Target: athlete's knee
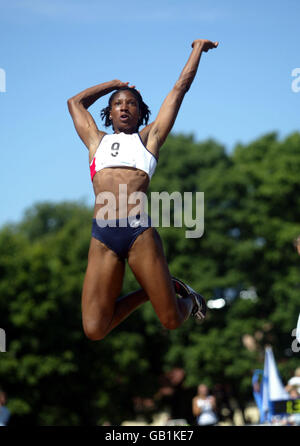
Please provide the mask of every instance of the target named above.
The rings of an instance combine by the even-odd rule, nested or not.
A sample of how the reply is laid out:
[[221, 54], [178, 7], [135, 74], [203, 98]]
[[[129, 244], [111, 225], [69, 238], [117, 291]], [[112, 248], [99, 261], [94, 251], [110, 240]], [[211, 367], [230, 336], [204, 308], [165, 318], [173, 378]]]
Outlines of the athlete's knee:
[[161, 322], [164, 327], [169, 330], [174, 330], [176, 329], [181, 325], [182, 321], [176, 315], [170, 314], [169, 315], [165, 315], [161, 318]]
[[85, 334], [87, 338], [94, 341], [98, 341], [102, 340], [106, 337], [107, 333], [107, 330], [105, 330], [104, 324], [99, 323], [99, 321], [89, 320], [91, 321], [83, 321], [83, 329]]

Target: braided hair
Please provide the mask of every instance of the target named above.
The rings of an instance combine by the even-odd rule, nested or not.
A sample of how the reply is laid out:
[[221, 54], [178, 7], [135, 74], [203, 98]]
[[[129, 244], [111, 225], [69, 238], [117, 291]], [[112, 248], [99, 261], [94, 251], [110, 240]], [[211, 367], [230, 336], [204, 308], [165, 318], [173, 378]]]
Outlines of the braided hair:
[[102, 109], [100, 113], [101, 118], [104, 122], [105, 127], [113, 126], [113, 123], [109, 116], [110, 114], [112, 103], [115, 96], [121, 91], [127, 90], [131, 92], [137, 100], [138, 102], [140, 113], [140, 118], [138, 122], [138, 127], [144, 124], [147, 125], [148, 123], [151, 112], [148, 106], [144, 102], [140, 93], [135, 88], [124, 86], [115, 91], [109, 98], [108, 106]]

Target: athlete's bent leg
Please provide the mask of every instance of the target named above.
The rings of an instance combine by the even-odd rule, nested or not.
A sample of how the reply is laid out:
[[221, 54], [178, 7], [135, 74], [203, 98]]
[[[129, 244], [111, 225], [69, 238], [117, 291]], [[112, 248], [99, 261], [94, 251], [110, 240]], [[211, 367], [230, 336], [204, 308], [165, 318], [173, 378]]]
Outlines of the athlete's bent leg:
[[151, 227], [138, 236], [131, 248], [129, 252], [128, 263], [132, 270], [137, 280], [143, 288], [152, 304], [154, 309], [162, 324], [168, 329], [175, 329], [181, 325], [190, 315], [194, 307], [193, 299], [189, 297], [182, 299], [176, 297], [175, 290], [164, 253], [162, 243], [159, 235], [155, 228]]
[[88, 264], [83, 286], [82, 297], [82, 319], [84, 332], [89, 339], [94, 340], [101, 340], [115, 327], [120, 323], [139, 306], [148, 300], [145, 291], [139, 290], [128, 295], [118, 299], [121, 292], [125, 268], [124, 262], [112, 251], [99, 241], [93, 238], [91, 240], [88, 259]]

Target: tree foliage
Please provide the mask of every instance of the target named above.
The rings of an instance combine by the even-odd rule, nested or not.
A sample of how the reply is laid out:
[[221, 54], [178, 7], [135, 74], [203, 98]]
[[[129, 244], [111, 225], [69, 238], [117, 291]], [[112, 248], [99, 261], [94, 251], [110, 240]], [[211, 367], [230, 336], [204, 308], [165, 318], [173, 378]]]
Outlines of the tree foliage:
[[[201, 238], [190, 239], [185, 237], [186, 228], [158, 228], [162, 238], [171, 273], [185, 281], [209, 299], [223, 298], [227, 304], [222, 308], [209, 310], [205, 324], [199, 324], [191, 318], [178, 330], [168, 331], [161, 326], [150, 304], [143, 305], [101, 342], [93, 342], [86, 339], [82, 331], [81, 314], [81, 289], [86, 266], [90, 238], [92, 210], [81, 203], [39, 203], [29, 209], [20, 224], [3, 226], [0, 233], [0, 326], [6, 330], [7, 352], [0, 354], [0, 383], [8, 392], [13, 424], [60, 425], [96, 425], [108, 420], [114, 425], [138, 415], [136, 398], [151, 398], [157, 410], [164, 401], [160, 396], [161, 377], [174, 368], [183, 368], [186, 373], [183, 388], [189, 396], [201, 381], [212, 387], [217, 383], [226, 384], [242, 406], [252, 398], [251, 384], [252, 370], [262, 367], [265, 344], [271, 344], [283, 378], [288, 380], [300, 359], [292, 349], [292, 331], [296, 324], [300, 300], [299, 259], [293, 247], [293, 240], [300, 232], [300, 134], [294, 133], [281, 142], [276, 133], [270, 133], [247, 145], [239, 145], [229, 154], [222, 145], [212, 140], [197, 143], [192, 136], [170, 135], [162, 150], [157, 171], [152, 180], [150, 192], [205, 192], [205, 231]], [[128, 267], [123, 288], [124, 295], [138, 286]], [[245, 336], [252, 338], [252, 348], [245, 341]]]

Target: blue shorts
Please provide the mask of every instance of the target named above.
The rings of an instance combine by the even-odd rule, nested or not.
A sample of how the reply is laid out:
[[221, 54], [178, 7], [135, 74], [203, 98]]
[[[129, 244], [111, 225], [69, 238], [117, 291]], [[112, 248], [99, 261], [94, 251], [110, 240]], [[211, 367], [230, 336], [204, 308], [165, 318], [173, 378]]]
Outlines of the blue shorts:
[[145, 215], [112, 220], [103, 220], [93, 219], [92, 228], [92, 236], [106, 245], [109, 249], [113, 250], [123, 261], [127, 258], [130, 249], [137, 237], [151, 226], [151, 220], [149, 216], [145, 214]]

